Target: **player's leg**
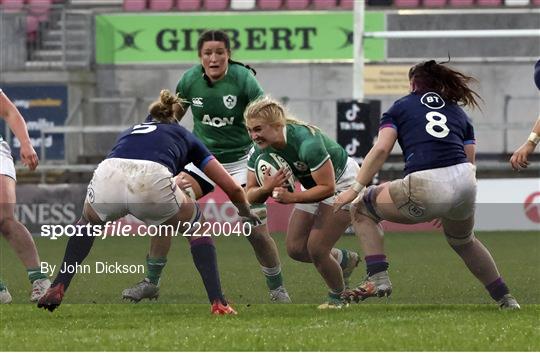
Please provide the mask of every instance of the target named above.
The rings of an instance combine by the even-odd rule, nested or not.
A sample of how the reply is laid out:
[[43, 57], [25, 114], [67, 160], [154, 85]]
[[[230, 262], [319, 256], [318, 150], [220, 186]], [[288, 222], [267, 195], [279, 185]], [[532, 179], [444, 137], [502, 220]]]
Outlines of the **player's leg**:
[[401, 223], [413, 223], [409, 218], [405, 217], [395, 205], [390, 194], [390, 187], [391, 183], [386, 183], [378, 186], [372, 186], [367, 189], [359, 200], [359, 202], [351, 207], [351, 213], [353, 226], [358, 237], [365, 257], [367, 278], [356, 290], [358, 298], [362, 300], [371, 296], [387, 296], [391, 294], [392, 290], [392, 286], [388, 274], [389, 263], [386, 256], [384, 248], [384, 233], [382, 228], [379, 223], [383, 219]]
[[483, 284], [490, 295], [503, 309], [519, 309], [520, 307], [516, 300], [511, 295], [507, 286], [500, 275], [495, 262], [488, 249], [474, 235], [473, 229], [474, 225], [474, 215], [467, 219], [457, 221], [444, 218], [442, 220], [443, 229], [449, 244], [462, 259], [473, 275]]
[[[312, 263], [307, 246], [309, 235], [315, 219], [315, 214], [318, 209], [318, 204], [298, 204], [293, 210], [288, 224], [286, 242], [286, 246], [289, 257], [300, 262]], [[359, 262], [359, 257], [357, 253], [351, 250], [337, 248], [333, 247], [330, 252], [331, 256], [334, 257], [342, 269], [345, 285], [348, 286], [349, 279], [353, 271], [357, 266]]]
[[346, 211], [341, 211], [334, 213], [331, 206], [323, 203], [319, 203], [318, 211], [314, 219], [313, 226], [309, 234], [307, 245], [309, 255], [314, 265], [324, 280], [329, 290], [327, 302], [320, 306], [321, 309], [340, 307], [343, 303], [341, 297], [345, 289], [342, 269], [339, 263], [331, 253], [334, 246], [349, 225], [350, 223], [350, 214]]
[[12, 302], [12, 297], [8, 289], [2, 280], [0, 278], [0, 304], [8, 304]]
[[[167, 258], [171, 245], [171, 237], [150, 237], [150, 248], [146, 258], [145, 278], [131, 287], [127, 288], [122, 291], [122, 298], [137, 302], [143, 299], [157, 299], [159, 296], [159, 286], [161, 274], [167, 263]], [[214, 187], [206, 176], [192, 165], [184, 171], [178, 174], [174, 179], [176, 186], [192, 199], [195, 200], [200, 198], [213, 191]]]
[[[270, 298], [273, 303], [290, 303], [291, 299], [285, 287], [282, 272], [278, 249], [274, 239], [270, 236], [267, 225], [267, 208], [265, 204], [252, 206], [252, 211], [258, 215], [263, 224], [253, 228], [249, 237], [246, 237], [252, 247], [266, 280], [266, 283], [269, 290]], [[247, 182], [247, 165], [248, 155], [237, 162], [223, 164], [224, 167], [239, 185], [245, 186]]]
[[46, 291], [50, 286], [50, 282], [46, 274], [41, 272], [40, 261], [38, 253], [33, 239], [27, 228], [15, 218], [15, 214], [14, 210], [16, 202], [15, 186], [16, 182], [12, 177], [5, 175], [0, 175], [0, 233], [3, 235], [27, 270], [28, 277], [32, 285], [32, 290], [30, 300], [34, 302], [38, 300]]
[[59, 271], [52, 284], [45, 294], [38, 300], [38, 307], [53, 311], [61, 304], [63, 297], [76, 273], [75, 268], [82, 263], [88, 255], [94, 243], [94, 235], [92, 231], [92, 225], [102, 225], [104, 222], [88, 202], [85, 201], [83, 208], [83, 214], [76, 224], [78, 227], [78, 232], [81, 236], [71, 236], [67, 243], [63, 259], [59, 267]]
[[[209, 301], [211, 304], [211, 310], [212, 314], [220, 315], [225, 314], [236, 314], [236, 312], [227, 302], [223, 294], [221, 286], [216, 251], [212, 237], [197, 236], [193, 235], [187, 238], [190, 244], [193, 261], [200, 275], [206, 290]], [[204, 219], [198, 205], [190, 198], [182, 194], [177, 189], [176, 196], [180, 208], [176, 214], [162, 224], [173, 226], [175, 229], [179, 225], [204, 223]]]

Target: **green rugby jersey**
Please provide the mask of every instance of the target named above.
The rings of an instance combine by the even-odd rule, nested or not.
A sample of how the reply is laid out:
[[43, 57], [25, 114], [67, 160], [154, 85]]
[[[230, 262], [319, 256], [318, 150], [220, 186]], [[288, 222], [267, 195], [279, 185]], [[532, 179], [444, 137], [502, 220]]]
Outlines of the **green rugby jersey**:
[[263, 153], [276, 153], [286, 160], [292, 169], [293, 173], [303, 186], [307, 189], [314, 187], [316, 184], [311, 175], [311, 173], [319, 169], [329, 158], [332, 162], [335, 174], [336, 181], [340, 178], [344, 171], [346, 166], [348, 156], [345, 150], [336, 142], [317, 129], [314, 135], [306, 126], [294, 124], [286, 124], [286, 147], [281, 150], [270, 147], [262, 149], [255, 145], [255, 150], [248, 162], [248, 169], [255, 172], [255, 162], [257, 157]]
[[229, 163], [238, 161], [241, 157], [245, 156], [251, 147], [252, 143], [245, 126], [243, 114], [246, 107], [249, 103], [264, 94], [262, 89], [249, 69], [237, 64], [229, 64], [228, 71], [223, 78], [215, 82], [213, 87], [209, 87], [203, 77], [202, 65], [198, 64], [186, 71], [181, 78], [175, 91], [183, 98], [189, 101], [194, 119], [194, 126], [193, 133], [202, 141], [221, 163]]

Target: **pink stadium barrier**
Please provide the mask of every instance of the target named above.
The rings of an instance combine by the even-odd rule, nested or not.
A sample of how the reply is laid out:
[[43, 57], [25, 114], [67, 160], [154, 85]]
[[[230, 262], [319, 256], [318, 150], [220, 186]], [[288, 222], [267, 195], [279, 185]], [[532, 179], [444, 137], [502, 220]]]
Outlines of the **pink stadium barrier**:
[[420, 0], [395, 0], [394, 4], [398, 7], [419, 7], [420, 5]]
[[202, 7], [201, 0], [177, 0], [177, 3], [176, 8], [181, 11], [194, 11], [198, 10]]
[[289, 10], [303, 10], [308, 8], [310, 0], [285, 0], [285, 8]]
[[124, 11], [142, 11], [146, 9], [147, 7], [147, 1], [145, 0], [124, 0], [123, 3], [123, 7]]
[[228, 9], [229, 5], [229, 1], [227, 0], [204, 0], [204, 4], [203, 6], [205, 10], [212, 11], [220, 11]]
[[149, 9], [153, 11], [168, 11], [172, 9], [174, 4], [174, 0], [149, 0], [148, 6], [148, 10]]
[[477, 5], [480, 6], [493, 7], [497, 7], [501, 5], [502, 4], [502, 0], [477, 0]]
[[446, 5], [447, 1], [448, 0], [424, 0], [422, 4], [426, 7], [443, 7]]
[[449, 0], [449, 5], [453, 7], [470, 7], [474, 5], [474, 0]]
[[283, 4], [283, 0], [259, 0], [258, 3], [258, 9], [263, 10], [277, 10], [281, 8]]
[[337, 0], [313, 0], [313, 5], [314, 9], [319, 10], [324, 10], [335, 9], [337, 6]]

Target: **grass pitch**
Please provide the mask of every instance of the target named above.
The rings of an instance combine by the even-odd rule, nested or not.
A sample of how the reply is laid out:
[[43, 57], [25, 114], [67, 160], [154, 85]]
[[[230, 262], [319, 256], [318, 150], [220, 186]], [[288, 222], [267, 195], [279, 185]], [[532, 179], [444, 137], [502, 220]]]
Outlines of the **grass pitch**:
[[[299, 263], [287, 258], [283, 243], [283, 235], [275, 235], [281, 254], [286, 284], [295, 305], [268, 305], [268, 294], [256, 260], [246, 239], [222, 238], [217, 239], [218, 256], [224, 291], [240, 314], [236, 317], [211, 317], [202, 284], [193, 265], [186, 240], [175, 239], [162, 279], [160, 300], [135, 304], [121, 302], [120, 291], [141, 279], [140, 274], [83, 274], [76, 276], [61, 307], [51, 314], [27, 303], [29, 287], [24, 270], [4, 240], [0, 245], [0, 266], [3, 278], [9, 287], [16, 304], [0, 306], [0, 350], [109, 351], [181, 350], [200, 351], [279, 351], [283, 350], [382, 351], [406, 350], [423, 351], [539, 351], [540, 347], [540, 239], [534, 232], [478, 233], [477, 235], [491, 251], [507, 283], [522, 306], [520, 312], [500, 312], [482, 287], [472, 276], [446, 243], [442, 234], [427, 233], [413, 234], [390, 233], [385, 236], [394, 291], [389, 301], [371, 298], [361, 304], [334, 311], [320, 311], [315, 308], [325, 297], [324, 284], [312, 265]], [[96, 239], [94, 248], [86, 263], [101, 261], [143, 265], [149, 239], [125, 238], [102, 240]], [[61, 260], [65, 246], [65, 240], [36, 239], [42, 260], [57, 265]], [[359, 250], [357, 240], [353, 236], [341, 238], [338, 246]], [[362, 262], [353, 276], [353, 283], [360, 281], [365, 272]]]

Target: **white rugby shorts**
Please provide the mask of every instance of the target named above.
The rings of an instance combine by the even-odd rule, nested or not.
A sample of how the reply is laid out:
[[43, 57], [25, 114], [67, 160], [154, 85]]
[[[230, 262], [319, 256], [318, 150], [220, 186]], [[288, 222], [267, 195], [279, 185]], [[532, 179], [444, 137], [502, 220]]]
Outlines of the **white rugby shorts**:
[[[316, 214], [318, 208], [320, 203], [323, 203], [332, 206], [334, 202], [335, 198], [338, 194], [347, 190], [354, 184], [357, 174], [359, 170], [359, 166], [357, 162], [350, 157], [348, 157], [346, 164], [345, 170], [341, 176], [336, 182], [335, 195], [325, 199], [317, 203], [299, 203], [295, 204], [295, 208], [312, 214]], [[348, 210], [350, 209], [350, 204], [343, 206], [342, 210], [343, 209]], [[306, 190], [302, 185], [301, 189], [302, 191]]]
[[86, 200], [98, 215], [102, 221], [112, 221], [122, 217], [129, 213], [149, 225], [160, 225], [177, 213], [185, 200], [185, 196], [176, 186], [171, 172], [164, 166], [158, 163], [150, 161], [115, 158], [105, 160], [99, 164], [88, 187]]
[[456, 221], [465, 220], [474, 215], [477, 183], [476, 178], [476, 167], [470, 163], [463, 163], [445, 167], [420, 171], [409, 174], [403, 179], [393, 180], [389, 186], [389, 193], [395, 205], [405, 217], [415, 222], [423, 222], [438, 218], [443, 218]]
[[0, 144], [0, 174], [8, 176], [15, 180], [16, 180], [16, 175], [13, 158], [12, 157], [10, 147], [6, 141], [2, 141]]

